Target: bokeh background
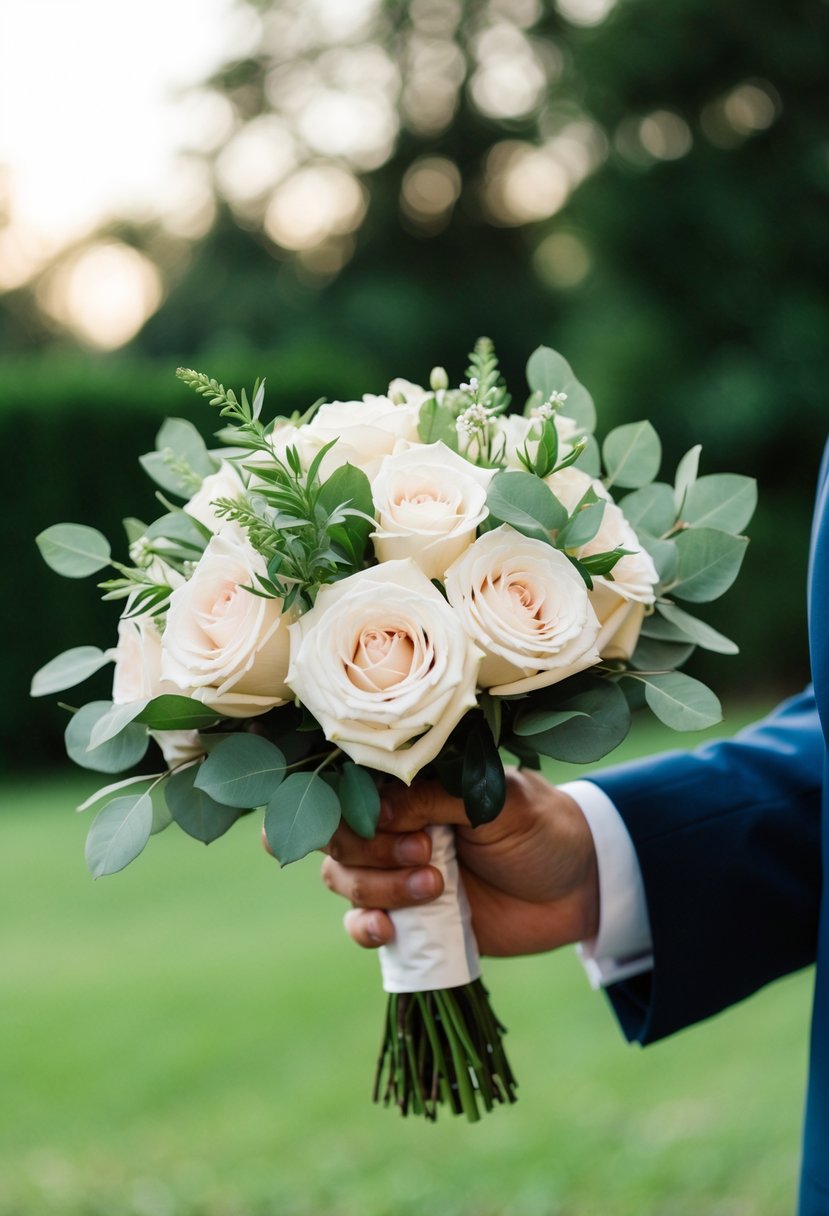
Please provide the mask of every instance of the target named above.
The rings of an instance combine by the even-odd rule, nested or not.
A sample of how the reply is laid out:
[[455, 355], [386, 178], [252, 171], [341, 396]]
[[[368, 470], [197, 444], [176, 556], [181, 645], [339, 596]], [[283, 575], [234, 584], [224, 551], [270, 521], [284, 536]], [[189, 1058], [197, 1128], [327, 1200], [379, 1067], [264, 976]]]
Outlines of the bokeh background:
[[[217, 420], [173, 378], [176, 365], [195, 366], [238, 388], [265, 374], [273, 411], [380, 390], [395, 374], [422, 381], [437, 362], [458, 378], [477, 335], [493, 337], [509, 382], [519, 389], [526, 355], [542, 341], [562, 351], [597, 399], [601, 429], [649, 416], [663, 437], [666, 478], [689, 445], [703, 443], [702, 472], [739, 471], [759, 478], [760, 503], [740, 584], [707, 617], [742, 646], [740, 657], [690, 662], [725, 698], [729, 732], [808, 679], [804, 594], [812, 490], [829, 417], [829, 122], [826, 111], [829, 13], [826, 1], [564, 0], [142, 0], [4, 0], [0, 12], [0, 436], [11, 524], [6, 528], [0, 702], [2, 923], [0, 1016], [0, 1214], [402, 1216], [436, 1207], [459, 1216], [702, 1213], [767, 1216], [792, 1210], [810, 977], [797, 976], [710, 1024], [642, 1054], [627, 1048], [571, 956], [489, 966], [496, 1003], [512, 1027], [522, 1104], [479, 1128], [414, 1129], [366, 1103], [381, 1007], [373, 960], [355, 956], [338, 936], [339, 907], [317, 890], [313, 864], [281, 874], [259, 854], [252, 824], [205, 852], [167, 832], [127, 875], [93, 886], [82, 871], [83, 824], [69, 812], [93, 786], [62, 768], [63, 711], [27, 698], [30, 673], [64, 648], [114, 637], [115, 616], [88, 585], [56, 580], [37, 559], [33, 535], [60, 519], [102, 526], [116, 542], [122, 516], [152, 514], [154, 492], [136, 464], [166, 414], [188, 417], [208, 436]], [[639, 751], [673, 742], [643, 726], [629, 745]]]

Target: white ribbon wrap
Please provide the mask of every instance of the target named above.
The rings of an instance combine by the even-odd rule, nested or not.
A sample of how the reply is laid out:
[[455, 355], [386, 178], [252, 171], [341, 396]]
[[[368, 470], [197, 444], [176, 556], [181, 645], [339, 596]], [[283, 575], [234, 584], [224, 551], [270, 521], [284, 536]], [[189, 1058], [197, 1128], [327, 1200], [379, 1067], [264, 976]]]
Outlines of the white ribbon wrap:
[[446, 989], [467, 984], [480, 977], [479, 953], [471, 926], [471, 914], [460, 877], [456, 855], [454, 831], [448, 826], [433, 826], [427, 829], [432, 839], [431, 864], [440, 870], [444, 879], [444, 891], [438, 899], [422, 906], [394, 911], [391, 915], [395, 928], [395, 942], [379, 949], [384, 991], [390, 993], [408, 993]]

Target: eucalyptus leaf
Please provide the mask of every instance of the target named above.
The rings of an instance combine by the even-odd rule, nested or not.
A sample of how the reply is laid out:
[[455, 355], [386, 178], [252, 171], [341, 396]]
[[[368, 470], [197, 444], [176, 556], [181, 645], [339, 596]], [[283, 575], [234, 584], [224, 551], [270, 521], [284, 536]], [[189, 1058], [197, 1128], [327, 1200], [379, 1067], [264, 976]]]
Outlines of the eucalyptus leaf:
[[184, 510], [177, 510], [166, 514], [153, 521], [146, 530], [146, 538], [156, 543], [154, 547], [159, 550], [175, 549], [188, 551], [184, 557], [194, 560], [202, 553], [211, 535], [211, 531]]
[[682, 512], [689, 489], [697, 481], [699, 462], [702, 449], [701, 445], [695, 445], [682, 457], [677, 467], [675, 478], [674, 501], [675, 510], [677, 515]]
[[149, 745], [149, 737], [144, 726], [132, 723], [117, 736], [97, 747], [93, 750], [89, 750], [91, 734], [99, 720], [109, 713], [113, 704], [108, 701], [98, 701], [86, 704], [74, 714], [65, 730], [65, 743], [68, 757], [81, 767], [107, 773], [118, 773], [132, 767], [142, 759]]
[[532, 736], [555, 728], [575, 718], [585, 718], [589, 715], [579, 710], [541, 710], [522, 711], [518, 716], [513, 726], [513, 733], [518, 736]]
[[[585, 763], [602, 758], [616, 747], [626, 736], [630, 727], [630, 713], [625, 696], [616, 683], [594, 676], [583, 675], [574, 677], [547, 691], [543, 698], [536, 694], [535, 708], [553, 710], [573, 715], [561, 723], [543, 732], [521, 737], [521, 745], [552, 758], [575, 763]], [[505, 746], [512, 751], [512, 745], [507, 739]]]
[[601, 458], [599, 445], [592, 433], [588, 438], [586, 446], [575, 461], [575, 467], [595, 478], [599, 478], [601, 474]]
[[85, 525], [70, 523], [61, 523], [48, 528], [37, 536], [36, 541], [45, 562], [51, 569], [65, 577], [82, 578], [100, 571], [110, 563], [111, 551], [109, 543], [99, 531]]
[[757, 504], [757, 487], [755, 479], [737, 474], [716, 474], [701, 478], [689, 488], [682, 515], [684, 520], [693, 526], [718, 529], [730, 533], [740, 533], [750, 521]]
[[286, 760], [281, 750], [265, 738], [249, 732], [237, 732], [229, 735], [219, 743], [200, 767], [194, 783], [196, 788], [204, 791], [219, 804], [241, 809], [250, 809], [264, 805], [270, 800], [285, 776]]
[[607, 501], [601, 499], [596, 502], [588, 504], [576, 510], [559, 532], [556, 543], [560, 549], [570, 549], [577, 550], [591, 541], [597, 534], [601, 525]]
[[132, 545], [136, 541], [144, 536], [147, 529], [147, 525], [139, 519], [134, 517], [125, 517], [122, 522], [128, 545]]
[[631, 668], [638, 671], [672, 671], [684, 664], [695, 650], [695, 644], [691, 642], [669, 641], [650, 638], [641, 633], [630, 661]]
[[133, 702], [113, 704], [108, 712], [101, 717], [95, 725], [91, 733], [88, 750], [91, 751], [113, 739], [135, 720], [147, 704], [147, 700]]
[[188, 835], [208, 845], [225, 833], [240, 816], [242, 812], [237, 808], [221, 804], [194, 785], [200, 765], [194, 764], [173, 774], [165, 783], [164, 794], [167, 805], [174, 820]]
[[678, 564], [672, 591], [679, 598], [693, 602], [705, 602], [713, 600], [721, 595], [732, 585], [738, 574], [746, 551], [747, 539], [714, 529], [694, 527], [679, 534], [675, 540], [678, 556]]
[[605, 483], [607, 487], [615, 485], [625, 488], [639, 488], [651, 482], [657, 475], [661, 459], [661, 444], [658, 436], [650, 422], [645, 420], [616, 427], [606, 436], [602, 449], [603, 459], [606, 472]]
[[337, 827], [340, 819], [341, 809], [337, 795], [316, 773], [294, 773], [285, 780], [269, 803], [265, 815], [265, 834], [270, 847], [282, 867], [327, 844]]
[[675, 540], [668, 540], [654, 537], [640, 527], [637, 531], [637, 538], [642, 546], [649, 554], [653, 561], [659, 577], [661, 586], [671, 581], [675, 576], [679, 560], [677, 546]]
[[487, 505], [492, 516], [527, 536], [548, 541], [550, 531], [563, 527], [568, 518], [566, 510], [546, 484], [532, 473], [508, 471], [497, 473], [491, 480], [487, 495]]
[[658, 610], [662, 617], [672, 626], [680, 631], [696, 644], [707, 650], [723, 654], [737, 654], [740, 650], [735, 643], [706, 623], [692, 616], [677, 606], [669, 603], [661, 603]]
[[120, 871], [142, 852], [151, 834], [153, 819], [152, 801], [147, 792], [115, 798], [101, 810], [93, 822], [87, 837], [85, 849], [86, 862], [94, 879]]
[[93, 646], [74, 647], [62, 653], [43, 666], [34, 676], [31, 684], [30, 695], [34, 697], [42, 696], [73, 687], [85, 680], [112, 660], [112, 656]]
[[589, 432], [595, 430], [596, 420], [595, 406], [591, 394], [577, 379], [566, 359], [550, 347], [539, 346], [529, 358], [526, 371], [527, 381], [532, 392], [540, 393], [542, 401], [546, 401], [554, 392], [563, 392], [567, 395], [561, 413], [574, 419], [580, 427]]
[[148, 784], [164, 775], [156, 772], [156, 774], [143, 774], [132, 776], [98, 789], [76, 808], [76, 812], [82, 812], [99, 802], [104, 800], [117, 791], [131, 785], [143, 783]]
[[148, 701], [137, 715], [136, 720], [155, 730], [200, 730], [221, 721], [222, 715], [197, 699], [177, 694], [163, 694]]
[[619, 504], [625, 517], [637, 533], [641, 528], [652, 536], [659, 537], [670, 530], [676, 521], [676, 512], [672, 488], [664, 482], [654, 482], [632, 492], [624, 497]]
[[475, 714], [472, 719], [464, 750], [462, 774], [462, 793], [466, 814], [473, 827], [490, 822], [500, 813], [506, 799], [506, 779], [502, 760], [489, 727], [482, 715]]
[[644, 683], [646, 701], [657, 718], [670, 728], [680, 731], [703, 730], [722, 721], [722, 710], [719, 700], [712, 691], [699, 681], [683, 673], [674, 672], [650, 676], [641, 675], [634, 677]]
[[380, 795], [374, 780], [368, 769], [347, 761], [343, 766], [339, 787], [342, 815], [349, 827], [358, 835], [366, 839], [371, 839], [375, 833], [380, 810]]

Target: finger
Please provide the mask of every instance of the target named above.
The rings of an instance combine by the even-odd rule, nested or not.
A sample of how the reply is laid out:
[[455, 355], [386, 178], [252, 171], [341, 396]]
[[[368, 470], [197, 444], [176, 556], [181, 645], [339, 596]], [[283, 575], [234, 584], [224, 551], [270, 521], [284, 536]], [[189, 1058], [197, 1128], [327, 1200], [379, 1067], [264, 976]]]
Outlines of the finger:
[[347, 899], [356, 906], [366, 908], [395, 909], [426, 903], [440, 895], [444, 885], [442, 875], [433, 867], [412, 868], [391, 870], [346, 866], [327, 856], [323, 861], [322, 878], [326, 885], [333, 891]]
[[275, 856], [271, 847], [268, 841], [264, 825], [263, 826], [261, 832], [261, 842], [265, 851], [272, 856]]
[[364, 948], [373, 949], [390, 944], [394, 939], [395, 933], [392, 921], [382, 910], [353, 908], [345, 914], [344, 923], [346, 930], [355, 942]]
[[392, 869], [404, 866], [426, 865], [430, 861], [432, 850], [432, 840], [425, 831], [410, 833], [399, 833], [379, 832], [370, 840], [359, 836], [345, 824], [341, 824], [323, 851], [343, 865]]
[[428, 780], [415, 783], [408, 788], [401, 782], [391, 781], [384, 783], [380, 790], [381, 806], [378, 826], [382, 831], [409, 832], [417, 831], [431, 824], [469, 825], [462, 798], [451, 797], [436, 780]]

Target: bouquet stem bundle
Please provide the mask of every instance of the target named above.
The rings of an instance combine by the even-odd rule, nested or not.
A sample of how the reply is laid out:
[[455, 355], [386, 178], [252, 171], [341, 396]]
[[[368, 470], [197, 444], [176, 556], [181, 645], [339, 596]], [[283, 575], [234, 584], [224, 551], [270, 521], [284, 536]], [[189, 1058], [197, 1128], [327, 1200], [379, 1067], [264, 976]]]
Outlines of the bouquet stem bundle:
[[404, 1116], [411, 1113], [435, 1122], [441, 1104], [454, 1114], [464, 1114], [471, 1123], [480, 1120], [482, 1108], [490, 1112], [496, 1103], [514, 1103], [517, 1085], [502, 1044], [505, 1028], [492, 1011], [487, 991], [480, 978], [456, 988], [422, 992], [389, 994], [385, 1029], [375, 1077], [373, 1099], [386, 1105], [395, 1104]]

